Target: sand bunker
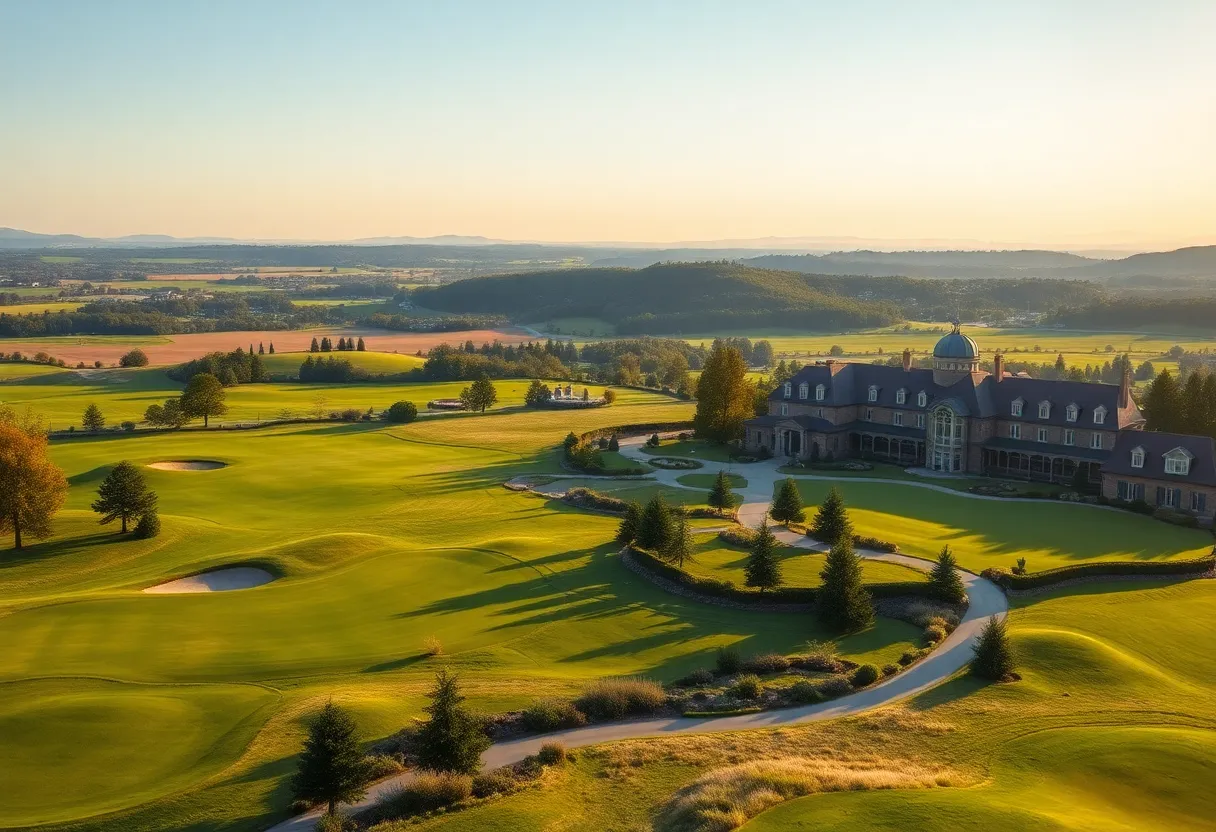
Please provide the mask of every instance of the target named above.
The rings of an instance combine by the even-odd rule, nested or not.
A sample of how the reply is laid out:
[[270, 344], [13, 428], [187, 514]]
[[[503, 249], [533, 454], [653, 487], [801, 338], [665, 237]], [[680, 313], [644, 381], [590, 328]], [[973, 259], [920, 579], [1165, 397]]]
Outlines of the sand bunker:
[[227, 463], [211, 460], [183, 460], [181, 461], [164, 461], [149, 463], [148, 467], [159, 470], [178, 471], [201, 471], [214, 470], [226, 467]]
[[275, 576], [265, 570], [254, 567], [232, 567], [207, 572], [171, 581], [144, 589], [143, 593], [168, 594], [218, 592], [252, 588], [266, 584], [275, 580]]

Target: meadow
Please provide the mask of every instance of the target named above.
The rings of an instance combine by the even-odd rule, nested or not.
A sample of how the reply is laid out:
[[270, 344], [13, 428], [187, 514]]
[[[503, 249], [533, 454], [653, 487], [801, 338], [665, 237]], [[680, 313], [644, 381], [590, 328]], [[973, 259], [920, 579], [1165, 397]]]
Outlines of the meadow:
[[[329, 698], [351, 709], [368, 740], [386, 736], [419, 715], [434, 670], [446, 665], [459, 673], [472, 706], [488, 712], [521, 707], [540, 695], [572, 695], [596, 677], [638, 675], [669, 681], [711, 663], [719, 646], [733, 645], [743, 653], [792, 652], [830, 636], [805, 614], [751, 612], [706, 605], [666, 593], [618, 563], [614, 518], [501, 487], [514, 475], [562, 475], [557, 448], [564, 435], [616, 424], [689, 419], [694, 405], [654, 393], [621, 388], [612, 407], [565, 412], [525, 410], [523, 381], [498, 382], [500, 404], [486, 414], [425, 417], [411, 424], [304, 424], [239, 431], [140, 432], [54, 442], [50, 453], [71, 484], [52, 539], [0, 555], [0, 771], [0, 829], [35, 825], [54, 830], [258, 830], [283, 817], [290, 800], [288, 783], [307, 717]], [[995, 813], [1025, 792], [1018, 771], [1076, 769], [1077, 749], [1093, 749], [1092, 796], [1125, 774], [1127, 754], [1200, 778], [1211, 709], [1213, 582], [1093, 585], [1017, 601], [1014, 634], [1026, 657], [1022, 683], [984, 688], [962, 678], [922, 695], [904, 710], [777, 732], [640, 741], [591, 750], [533, 790], [419, 824], [419, 829], [520, 830], [562, 821], [570, 828], [645, 828], [672, 793], [706, 770], [754, 753], [840, 753], [949, 764], [972, 789], [918, 791], [926, 812], [948, 818], [959, 793]], [[1188, 556], [1208, 551], [1211, 536], [1133, 515], [1060, 504], [984, 502], [903, 485], [842, 481], [858, 532], [896, 540], [906, 552], [931, 556], [947, 541], [970, 569], [1027, 557], [1033, 570], [1083, 560]], [[181, 390], [157, 368], [81, 372], [2, 363], [31, 375], [1, 377], [0, 401], [43, 413], [56, 426], [73, 422], [94, 401], [114, 424]], [[454, 395], [465, 383], [332, 385], [260, 384], [228, 389], [229, 421], [298, 410], [361, 408]], [[138, 464], [160, 499], [162, 535], [137, 542], [100, 525], [88, 506], [108, 468], [124, 458]], [[140, 590], [176, 577], [236, 563], [261, 566], [277, 579], [256, 589], [200, 595], [152, 595]], [[871, 629], [836, 640], [843, 656], [888, 663], [918, 639], [912, 626], [881, 618]], [[709, 479], [692, 471], [685, 490], [637, 480], [562, 479], [637, 500], [662, 492], [673, 502], [702, 504]], [[742, 553], [708, 537], [700, 540], [691, 568], [739, 582]], [[822, 556], [807, 553], [784, 559], [789, 583], [815, 585]], [[833, 799], [882, 800], [888, 795], [859, 793], [806, 798], [773, 810], [818, 813]], [[152, 461], [213, 458], [227, 467], [195, 472], [150, 469]], [[869, 581], [916, 578], [902, 566], [866, 564]], [[1111, 745], [1094, 726], [1107, 723], [1147, 731]], [[1088, 732], [1052, 745], [1021, 738], [1058, 729]], [[813, 509], [829, 483], [802, 479], [798, 486]], [[1210, 806], [1192, 795], [1170, 818], [1183, 821]], [[1062, 786], [1056, 802], [1035, 803], [1041, 817], [1076, 796]], [[898, 816], [878, 801], [860, 811]], [[440, 641], [443, 655], [427, 655], [424, 640]], [[406, 358], [351, 353], [365, 362]], [[289, 367], [301, 354], [272, 357]]]

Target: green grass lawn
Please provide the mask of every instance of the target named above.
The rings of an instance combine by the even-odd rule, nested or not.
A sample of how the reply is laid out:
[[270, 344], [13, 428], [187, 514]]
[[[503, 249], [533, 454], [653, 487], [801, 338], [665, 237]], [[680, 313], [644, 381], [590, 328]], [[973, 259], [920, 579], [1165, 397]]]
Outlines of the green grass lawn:
[[393, 374], [407, 372], [424, 364], [426, 360], [413, 355], [366, 351], [312, 354], [305, 352], [282, 352], [261, 356], [265, 369], [272, 377], [281, 378], [293, 377], [297, 375], [301, 364], [309, 357], [325, 359], [331, 356], [351, 362], [353, 366], [374, 374]]
[[1211, 551], [1212, 537], [1208, 532], [1177, 527], [1127, 512], [1064, 503], [981, 500], [895, 484], [796, 480], [807, 508], [808, 520], [833, 484], [843, 493], [856, 533], [896, 542], [904, 553], [933, 559], [944, 545], [950, 545], [962, 566], [977, 572], [989, 566], [1012, 566], [1019, 557], [1025, 557], [1032, 572], [1089, 561], [1165, 559], [1197, 557]]
[[698, 440], [663, 440], [657, 448], [643, 445], [642, 450], [646, 453], [658, 456], [670, 456], [689, 457], [695, 459], [723, 462], [729, 462], [729, 447]]
[[[692, 473], [677, 477], [676, 481], [682, 485], [709, 490], [715, 485], [717, 474]], [[728, 479], [732, 488], [739, 489], [747, 487], [747, 479], [737, 474], [729, 473]]]
[[[744, 571], [749, 552], [726, 544], [715, 536], [699, 540], [692, 562], [686, 568], [691, 573], [707, 577], [730, 581], [742, 587], [745, 581]], [[779, 550], [782, 556], [781, 566], [784, 585], [792, 587], [818, 587], [822, 582], [820, 575], [826, 555], [805, 550], [784, 547]], [[927, 580], [925, 573], [895, 564], [876, 561], [862, 560], [863, 579], [868, 583]]]

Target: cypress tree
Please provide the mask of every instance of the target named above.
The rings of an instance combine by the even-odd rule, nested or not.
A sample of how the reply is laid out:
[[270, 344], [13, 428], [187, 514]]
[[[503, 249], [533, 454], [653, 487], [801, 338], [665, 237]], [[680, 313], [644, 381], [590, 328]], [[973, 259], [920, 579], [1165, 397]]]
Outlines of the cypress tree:
[[762, 593], [766, 589], [778, 587], [783, 583], [780, 560], [777, 550], [778, 543], [765, 518], [758, 530], [745, 569], [745, 586], [758, 587]]
[[268, 349], [269, 354], [275, 354], [275, 349], [272, 340], [269, 344], [269, 351]]
[[845, 506], [843, 497], [837, 488], [832, 487], [819, 508], [813, 520], [809, 535], [819, 541], [834, 545], [841, 539], [848, 539], [851, 547], [853, 531]]
[[309, 352], [316, 353], [320, 351], [320, 348], [318, 343], [318, 339], [314, 336], [311, 341], [310, 349]]
[[657, 494], [649, 500], [643, 511], [642, 518], [636, 538], [637, 545], [642, 548], [653, 551], [661, 551], [665, 548], [672, 533], [672, 524], [671, 509], [661, 494]]
[[731, 486], [729, 478], [724, 470], [719, 470], [707, 500], [708, 504], [720, 513], [734, 509], [735, 499]]
[[843, 536], [830, 548], [824, 567], [821, 572], [822, 584], [816, 595], [816, 609], [819, 617], [827, 626], [843, 632], [852, 632], [866, 627], [873, 621], [874, 611], [871, 597], [862, 584], [860, 560], [854, 551], [851, 537]]
[[260, 355], [264, 355], [265, 353], [264, 344], [263, 342], [259, 342], [258, 349], [258, 354]]
[[637, 501], [629, 501], [618, 528], [615, 539], [619, 543], [626, 545], [632, 543], [637, 539], [642, 523], [643, 508]]
[[661, 556], [668, 562], [682, 568], [686, 561], [691, 559], [693, 548], [693, 536], [686, 512], [681, 509], [675, 509], [672, 514], [670, 529], [670, 533], [660, 552]]
[[362, 798], [371, 773], [366, 758], [362, 752], [355, 722], [347, 712], [330, 701], [309, 726], [309, 734], [298, 762], [298, 769], [292, 781], [292, 788], [296, 798], [310, 803], [321, 802], [327, 804], [328, 815], [334, 815], [339, 802], [353, 802]]
[[358, 340], [356, 350], [359, 351], [366, 351], [366, 347], [365, 342], [361, 335]]
[[930, 573], [930, 583], [934, 596], [943, 602], [956, 604], [965, 602], [966, 598], [965, 588], [957, 567], [957, 562], [948, 545], [942, 547], [937, 561]]
[[431, 716], [417, 734], [417, 753], [419, 766], [425, 769], [471, 774], [476, 773], [481, 767], [480, 755], [491, 743], [478, 721], [462, 705], [464, 699], [459, 690], [456, 677], [442, 669], [436, 674], [435, 685], [429, 693], [431, 702], [424, 710]]
[[973, 648], [974, 654], [970, 667], [973, 674], [992, 681], [1001, 681], [1006, 679], [1013, 673], [1015, 662], [1004, 619], [993, 616], [986, 622]]
[[793, 479], [787, 477], [781, 485], [771, 504], [769, 512], [773, 519], [780, 523], [802, 522], [805, 517], [801, 496]]

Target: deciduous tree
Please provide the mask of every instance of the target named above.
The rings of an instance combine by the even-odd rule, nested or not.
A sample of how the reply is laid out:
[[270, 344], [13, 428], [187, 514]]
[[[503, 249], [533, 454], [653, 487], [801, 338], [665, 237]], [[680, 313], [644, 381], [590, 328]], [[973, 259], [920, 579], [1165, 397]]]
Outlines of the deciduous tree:
[[102, 515], [101, 524], [109, 524], [118, 518], [121, 522], [121, 533], [127, 533], [129, 520], [139, 518], [149, 512], [155, 511], [157, 500], [156, 494], [148, 489], [142, 473], [133, 463], [124, 460], [116, 465], [105, 478], [98, 489], [98, 499], [92, 503], [92, 510]]
[[52, 463], [47, 456], [47, 439], [45, 429], [39, 421], [29, 414], [21, 418], [10, 408], [0, 406], [0, 534], [13, 533], [14, 549], [21, 549], [25, 538], [39, 540], [51, 536], [51, 519], [64, 503], [68, 485], [62, 470]]
[[149, 364], [148, 356], [140, 349], [136, 348], [129, 351], [119, 358], [119, 363], [121, 367], [143, 367]]
[[484, 374], [462, 390], [460, 394], [460, 400], [466, 409], [484, 413], [486, 409], [497, 402], [497, 392], [493, 384]]
[[697, 405], [693, 424], [698, 435], [711, 441], [723, 443], [737, 439], [742, 435], [744, 421], [754, 415], [753, 387], [746, 377], [747, 367], [738, 349], [715, 342], [699, 378], [697, 390]]
[[387, 411], [387, 417], [388, 421], [396, 423], [409, 423], [413, 421], [417, 418], [417, 409], [416, 405], [408, 401], [399, 401], [392, 404]]
[[225, 402], [226, 395], [220, 382], [215, 376], [207, 373], [200, 373], [191, 378], [180, 398], [181, 411], [188, 419], [203, 418], [205, 427], [209, 425], [209, 417], [222, 415], [228, 411]]
[[293, 793], [297, 799], [305, 802], [327, 804], [327, 814], [334, 815], [340, 802], [351, 803], [362, 798], [371, 775], [370, 766], [360, 747], [360, 740], [353, 716], [330, 701], [309, 725], [309, 734], [299, 759], [297, 771], [292, 780]]

